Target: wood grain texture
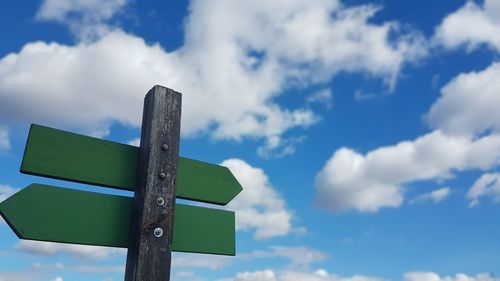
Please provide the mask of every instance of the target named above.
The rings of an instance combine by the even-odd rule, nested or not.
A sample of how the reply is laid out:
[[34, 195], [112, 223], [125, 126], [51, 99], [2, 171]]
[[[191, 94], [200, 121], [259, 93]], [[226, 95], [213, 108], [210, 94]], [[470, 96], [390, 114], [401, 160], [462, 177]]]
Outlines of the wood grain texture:
[[[152, 88], [145, 97], [141, 136], [141, 142], [132, 220], [130, 234], [125, 275], [125, 281], [168, 281], [170, 277], [170, 272], [176, 184], [180, 131], [181, 105], [181, 94], [170, 89], [157, 85]], [[156, 228], [161, 228], [164, 234], [160, 237], [156, 237], [154, 233]], [[165, 203], [161, 206], [156, 203], [158, 197], [163, 197]], [[163, 146], [169, 147], [163, 150]]]
[[[0, 214], [14, 231], [20, 239], [24, 239], [55, 242], [128, 248], [130, 224], [132, 216], [133, 198], [64, 188], [38, 184], [32, 184], [0, 203]], [[172, 247], [172, 251], [229, 255], [235, 255], [235, 217], [233, 212], [194, 206], [175, 204], [174, 228]]]
[[[134, 191], [136, 184], [136, 174], [140, 149], [137, 147], [77, 134], [34, 124], [31, 125], [20, 171], [23, 173], [121, 189]], [[180, 198], [222, 205], [227, 204], [243, 189], [227, 167], [220, 166], [186, 158], [179, 157], [176, 197]]]

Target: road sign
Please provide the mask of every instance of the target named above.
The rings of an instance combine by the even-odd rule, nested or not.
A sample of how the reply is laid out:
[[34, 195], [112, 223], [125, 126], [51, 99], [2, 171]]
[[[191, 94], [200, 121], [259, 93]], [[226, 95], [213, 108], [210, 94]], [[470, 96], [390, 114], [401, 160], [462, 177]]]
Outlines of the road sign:
[[[33, 124], [30, 130], [21, 167], [21, 172], [36, 175], [121, 189], [134, 191], [139, 153], [138, 147], [63, 131]], [[242, 189], [238, 182], [227, 167], [207, 163], [185, 158], [179, 156], [176, 197], [215, 204], [224, 205], [231, 201]]]
[[[132, 216], [133, 198], [63, 188], [38, 184], [32, 184], [0, 203], [0, 214], [16, 233], [19, 238], [44, 241], [116, 247], [128, 247], [129, 229]], [[172, 249], [176, 251], [229, 255], [235, 255], [235, 230], [234, 212], [229, 211], [177, 204], [175, 208], [175, 213]]]
[[34, 184], [15, 194], [0, 204], [0, 214], [20, 238], [45, 241], [119, 247], [128, 247], [125, 273], [125, 281], [168, 281], [170, 277], [171, 251], [235, 255], [235, 220], [233, 212], [222, 210], [175, 204], [175, 197], [216, 204], [225, 205], [243, 189], [228, 168], [177, 156], [179, 152], [181, 105], [181, 94], [170, 89], [156, 85], [145, 96], [140, 148], [36, 125], [31, 126], [21, 168], [22, 173], [133, 191], [135, 198], [80, 191], [44, 185]]

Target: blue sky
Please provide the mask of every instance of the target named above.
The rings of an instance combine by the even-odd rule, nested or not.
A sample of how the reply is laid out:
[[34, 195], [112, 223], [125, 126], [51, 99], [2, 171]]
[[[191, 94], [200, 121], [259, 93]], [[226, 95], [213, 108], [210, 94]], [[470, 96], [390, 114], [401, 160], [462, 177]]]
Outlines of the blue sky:
[[[174, 253], [171, 280], [266, 281], [359, 281], [392, 280], [415, 281], [498, 281], [500, 273], [500, 204], [500, 62], [500, 0], [471, 1], [363, 1], [359, 0], [277, 1], [231, 1], [225, 0], [166, 3], [124, 0], [46, 0], [0, 3], [0, 201], [34, 182], [101, 192], [115, 191], [19, 174], [18, 170], [31, 122], [129, 144], [138, 144], [143, 97], [153, 85], [160, 84], [183, 93], [181, 156], [229, 166], [245, 189], [227, 208], [237, 213], [237, 257]], [[120, 249], [20, 241], [2, 220], [0, 224], [0, 280], [123, 280], [126, 252]]]

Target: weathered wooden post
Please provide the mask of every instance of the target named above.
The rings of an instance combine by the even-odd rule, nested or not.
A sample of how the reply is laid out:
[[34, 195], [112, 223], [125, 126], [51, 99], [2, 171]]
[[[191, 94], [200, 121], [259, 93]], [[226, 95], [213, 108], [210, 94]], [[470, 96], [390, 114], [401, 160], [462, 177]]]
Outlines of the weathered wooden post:
[[156, 85], [145, 96], [140, 146], [140, 152], [137, 176], [137, 182], [135, 194], [125, 275], [125, 281], [166, 281], [170, 280], [170, 274], [176, 183], [179, 145], [181, 109], [181, 94], [170, 89]]

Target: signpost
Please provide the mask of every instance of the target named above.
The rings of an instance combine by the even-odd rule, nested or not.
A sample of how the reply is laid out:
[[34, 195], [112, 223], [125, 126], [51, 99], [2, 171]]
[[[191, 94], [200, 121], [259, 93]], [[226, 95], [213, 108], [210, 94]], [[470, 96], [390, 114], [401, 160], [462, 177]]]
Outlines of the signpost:
[[167, 88], [155, 85], [145, 97], [140, 148], [36, 125], [31, 126], [21, 168], [22, 173], [133, 191], [135, 198], [75, 190], [38, 184], [33, 184], [0, 203], [0, 213], [19, 238], [44, 241], [128, 248], [125, 280], [167, 281], [170, 275], [171, 251], [235, 255], [235, 221], [234, 212], [179, 204], [175, 204], [175, 197], [216, 204], [224, 205], [231, 201], [242, 189], [238, 182], [227, 168], [178, 156], [180, 125], [181, 94]]

